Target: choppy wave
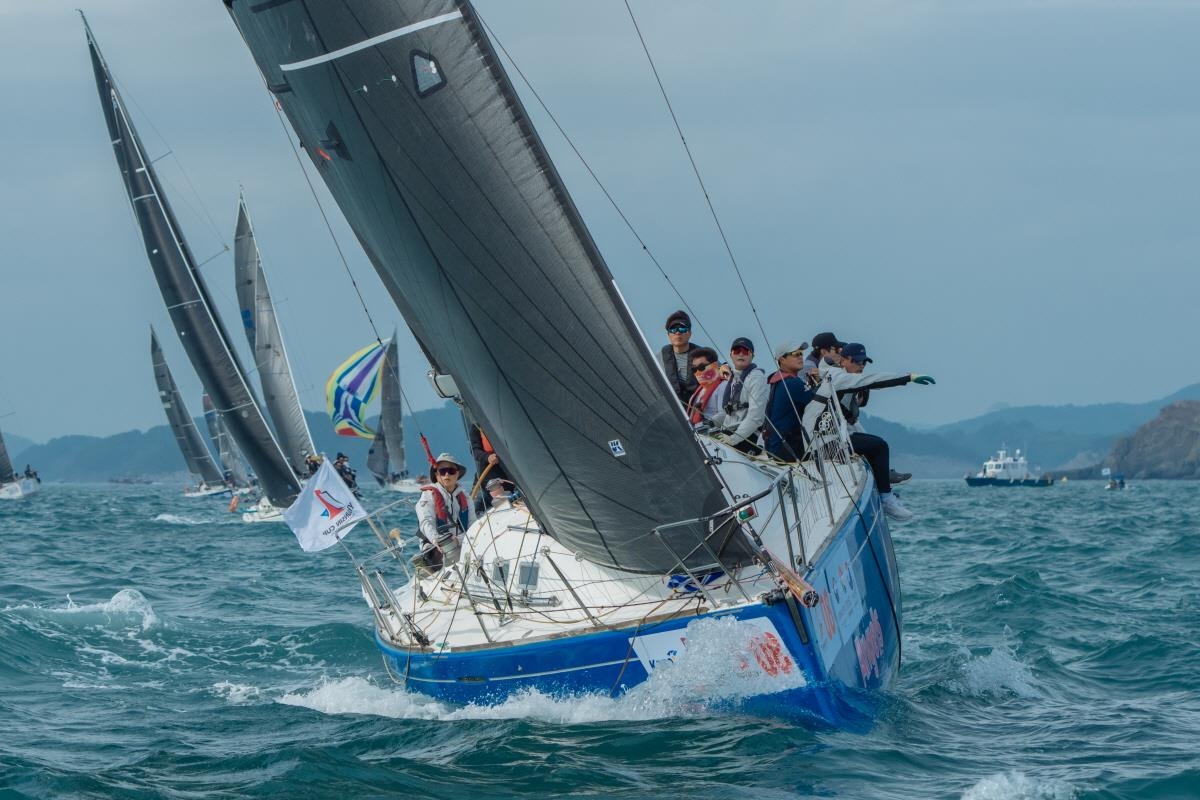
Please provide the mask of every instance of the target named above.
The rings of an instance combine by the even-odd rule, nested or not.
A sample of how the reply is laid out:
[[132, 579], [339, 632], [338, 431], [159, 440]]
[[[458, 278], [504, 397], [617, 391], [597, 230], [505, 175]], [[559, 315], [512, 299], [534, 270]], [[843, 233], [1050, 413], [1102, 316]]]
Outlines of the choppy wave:
[[[745, 714], [737, 702], [767, 676], [737, 666], [745, 642], [718, 622], [694, 627], [684, 656], [623, 696], [554, 697], [528, 691], [491, 707], [445, 705], [394, 684], [381, 663], [354, 571], [337, 550], [305, 555], [283, 527], [243, 526], [220, 508], [184, 507], [171, 487], [56, 487], [54, 502], [0, 508], [0, 726], [20, 735], [0, 737], [0, 790], [28, 797], [253, 796], [603, 797], [719, 796], [997, 800], [1124, 800], [1199, 796], [1200, 668], [1193, 621], [1200, 606], [1200, 484], [1145, 484], [1119, 496], [1082, 483], [1025, 493], [973, 492], [950, 482], [913, 482], [904, 500], [920, 516], [894, 531], [903, 584], [904, 650], [901, 675], [874, 727], [863, 734], [811, 729], [786, 718]], [[388, 524], [412, 525], [410, 508]]]

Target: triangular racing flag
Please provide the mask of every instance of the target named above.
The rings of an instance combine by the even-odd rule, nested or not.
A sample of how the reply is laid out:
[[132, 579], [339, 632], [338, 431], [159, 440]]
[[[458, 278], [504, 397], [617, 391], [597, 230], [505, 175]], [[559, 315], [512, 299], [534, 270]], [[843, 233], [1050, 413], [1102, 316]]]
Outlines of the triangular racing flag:
[[307, 481], [296, 500], [283, 514], [284, 520], [295, 534], [302, 549], [308, 552], [317, 552], [332, 546], [342, 538], [360, 521], [367, 517], [366, 511], [348, 488], [329, 461], [325, 459], [314, 476]]

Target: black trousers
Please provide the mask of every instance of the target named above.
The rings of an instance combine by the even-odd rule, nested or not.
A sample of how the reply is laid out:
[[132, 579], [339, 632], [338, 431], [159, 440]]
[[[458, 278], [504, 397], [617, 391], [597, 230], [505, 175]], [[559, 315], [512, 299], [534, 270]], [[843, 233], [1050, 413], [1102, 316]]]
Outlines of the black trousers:
[[891, 491], [890, 476], [890, 454], [889, 447], [886, 441], [880, 437], [866, 433], [852, 432], [850, 436], [850, 442], [854, 451], [866, 459], [872, 470], [879, 494], [883, 494]]

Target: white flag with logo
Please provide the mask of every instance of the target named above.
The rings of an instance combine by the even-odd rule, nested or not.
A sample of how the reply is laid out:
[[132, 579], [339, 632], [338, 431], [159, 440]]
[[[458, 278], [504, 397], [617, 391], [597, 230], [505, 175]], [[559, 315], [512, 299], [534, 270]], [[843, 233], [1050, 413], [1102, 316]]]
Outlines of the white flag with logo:
[[1111, 475], [1111, 469], [1106, 467], [1101, 470], [1101, 475], [1106, 477]]
[[358, 522], [367, 517], [367, 513], [327, 459], [322, 462], [316, 474], [307, 481], [297, 499], [283, 514], [284, 519], [296, 536], [302, 549], [309, 552], [321, 551], [333, 545], [346, 535]]

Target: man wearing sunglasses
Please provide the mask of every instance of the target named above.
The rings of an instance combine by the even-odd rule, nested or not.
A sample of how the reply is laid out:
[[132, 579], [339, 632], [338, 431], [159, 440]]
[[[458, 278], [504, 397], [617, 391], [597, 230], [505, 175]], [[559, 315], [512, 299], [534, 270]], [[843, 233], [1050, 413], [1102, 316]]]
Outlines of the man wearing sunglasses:
[[437, 572], [446, 563], [453, 563], [457, 557], [460, 537], [469, 527], [473, 517], [471, 505], [466, 492], [459, 482], [468, 470], [449, 453], [441, 453], [430, 470], [431, 485], [422, 487], [422, 494], [415, 507], [422, 546], [420, 560], [430, 572]]
[[761, 453], [759, 442], [759, 432], [765, 421], [769, 391], [765, 372], [753, 362], [754, 348], [752, 341], [745, 337], [738, 337], [731, 343], [730, 356], [732, 370], [723, 398], [724, 424], [729, 433], [729, 443], [739, 451], [754, 455]]
[[665, 326], [669, 343], [661, 348], [660, 357], [662, 366], [670, 383], [681, 403], [686, 407], [699, 386], [691, 369], [691, 363], [694, 351], [700, 349], [698, 345], [691, 343], [691, 318], [684, 310], [677, 310], [668, 317]]

